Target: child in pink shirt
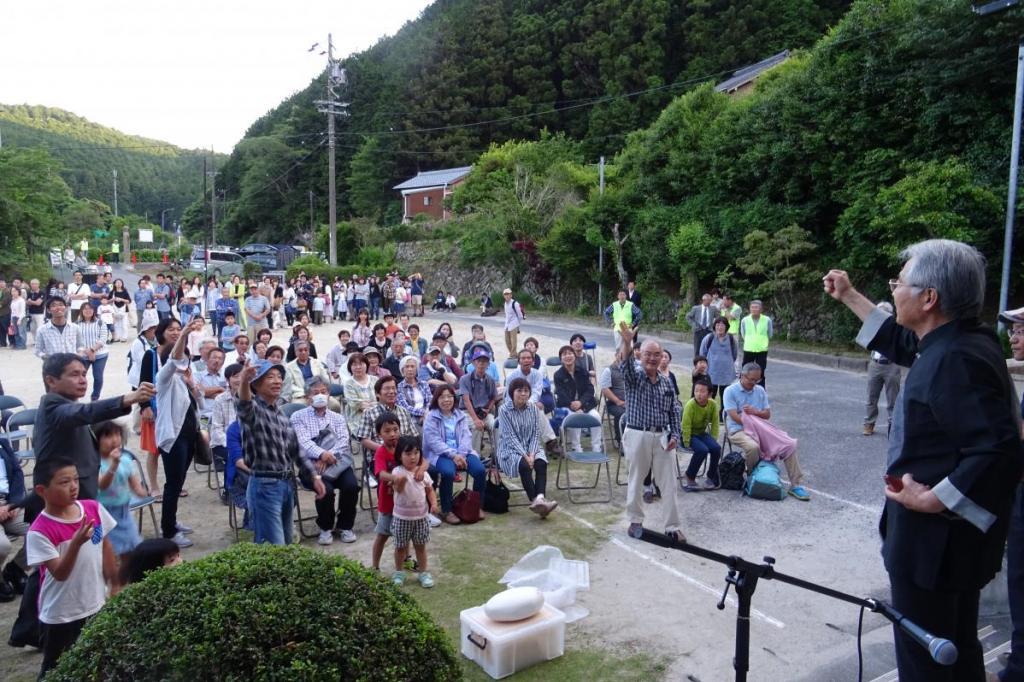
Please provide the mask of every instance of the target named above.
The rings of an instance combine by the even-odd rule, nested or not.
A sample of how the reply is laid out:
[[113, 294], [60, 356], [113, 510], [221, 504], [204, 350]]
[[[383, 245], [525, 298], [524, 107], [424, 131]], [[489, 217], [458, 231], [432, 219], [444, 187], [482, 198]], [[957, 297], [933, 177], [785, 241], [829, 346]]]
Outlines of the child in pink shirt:
[[433, 587], [435, 582], [428, 570], [426, 546], [429, 536], [428, 512], [438, 513], [438, 505], [429, 474], [424, 474], [422, 481], [416, 481], [415, 476], [422, 461], [420, 441], [418, 437], [401, 436], [395, 449], [395, 459], [401, 464], [391, 471], [391, 481], [394, 497], [391, 532], [395, 545], [395, 561], [396, 569], [392, 579], [395, 585], [402, 586], [405, 580], [403, 566], [409, 542], [413, 544], [420, 571], [418, 579], [423, 588]]
[[61, 654], [74, 644], [89, 618], [101, 609], [106, 599], [106, 583], [114, 584], [117, 570], [115, 553], [107, 535], [117, 524], [112, 516], [95, 500], [78, 500], [79, 478], [75, 462], [65, 457], [53, 457], [37, 463], [34, 471], [35, 491], [45, 502], [45, 508], [32, 523], [26, 537], [27, 563], [40, 568], [39, 620], [42, 624], [43, 658], [40, 677], [56, 665]]

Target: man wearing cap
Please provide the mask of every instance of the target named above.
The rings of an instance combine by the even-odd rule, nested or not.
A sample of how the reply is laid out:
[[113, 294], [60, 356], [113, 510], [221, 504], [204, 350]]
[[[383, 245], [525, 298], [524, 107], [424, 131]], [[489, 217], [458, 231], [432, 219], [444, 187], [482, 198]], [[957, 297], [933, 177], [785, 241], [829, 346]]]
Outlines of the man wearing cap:
[[504, 325], [505, 341], [510, 358], [516, 358], [516, 354], [518, 347], [518, 335], [522, 321], [525, 317], [521, 304], [513, 298], [511, 289], [507, 288], [503, 290], [505, 321]]
[[[316, 501], [317, 523], [320, 530], [318, 545], [330, 545], [333, 540], [332, 532], [338, 533], [342, 542], [351, 543], [357, 539], [353, 529], [359, 492], [359, 481], [354, 472], [349, 430], [343, 416], [328, 409], [329, 397], [329, 386], [316, 376], [306, 386], [306, 401], [309, 406], [292, 414], [290, 421], [295, 431], [300, 450], [322, 477], [326, 495]], [[306, 468], [300, 468], [299, 475], [305, 487], [312, 487], [313, 481]], [[335, 489], [339, 493], [336, 513], [334, 507]]]
[[472, 353], [474, 348], [478, 346], [484, 347], [492, 359], [494, 354], [491, 344], [487, 341], [484, 329], [479, 323], [474, 323], [471, 327], [471, 339], [465, 343], [462, 350], [463, 368], [468, 372], [472, 359]]
[[[1009, 604], [1012, 626], [1011, 647], [1004, 670], [999, 673], [1000, 682], [1011, 682], [1015, 680], [1024, 680], [1024, 480], [1018, 484], [1011, 511], [1006, 549], [1007, 575]], [[1006, 324], [1009, 337], [1012, 357], [1016, 361], [1024, 361], [1024, 307], [1001, 313], [1000, 320]], [[1020, 408], [1024, 415], [1024, 402]]]
[[[863, 435], [870, 436], [874, 433], [876, 420], [878, 416], [878, 402], [881, 393], [884, 387], [887, 402], [887, 423], [890, 427], [897, 399], [900, 389], [901, 375], [899, 366], [892, 362], [881, 353], [877, 351], [871, 351], [868, 367], [868, 398], [866, 406], [866, 414], [863, 429]], [[884, 301], [879, 303], [875, 306], [887, 314], [892, 315], [894, 311], [890, 303]]]
[[50, 318], [37, 333], [34, 354], [45, 361], [48, 356], [59, 353], [68, 353], [77, 354], [79, 346], [79, 328], [75, 325], [68, 322], [66, 316], [66, 306], [62, 299], [54, 297], [47, 302], [47, 309], [50, 314]]
[[286, 402], [305, 402], [307, 383], [316, 378], [329, 385], [332, 381], [326, 366], [317, 359], [310, 356], [309, 342], [300, 339], [294, 342], [295, 360], [285, 365], [285, 380], [282, 394]]
[[445, 355], [443, 351], [433, 344], [423, 356], [420, 362], [419, 378], [433, 387], [441, 385], [455, 385], [459, 379], [448, 368], [443, 361]]
[[472, 440], [472, 446], [475, 452], [481, 452], [483, 431], [488, 431], [492, 448], [496, 445], [495, 422], [493, 410], [497, 397], [496, 384], [487, 372], [490, 361], [490, 355], [484, 347], [476, 347], [471, 356], [473, 370], [463, 375], [459, 380], [458, 389], [464, 410], [474, 425]]
[[269, 328], [269, 324], [267, 320], [272, 311], [271, 304], [258, 285], [252, 284], [249, 288], [251, 295], [245, 300], [244, 305], [246, 316], [248, 320], [247, 332], [251, 343], [255, 343], [256, 339], [256, 335], [259, 330]]
[[455, 376], [456, 380], [461, 379], [464, 373], [457, 361], [448, 354], [445, 350], [448, 344], [448, 338], [443, 334], [439, 333], [435, 333], [432, 338], [431, 346], [423, 356], [422, 361], [424, 365], [432, 364], [435, 358], [434, 349], [438, 349], [439, 353], [436, 358], [444, 367], [446, 371]]
[[883, 562], [889, 575], [893, 607], [929, 633], [953, 641], [959, 652], [954, 666], [937, 665], [927, 651], [897, 626], [894, 631], [899, 679], [941, 681], [985, 679], [983, 651], [976, 632], [981, 590], [1001, 569], [1011, 511], [1022, 472], [1020, 409], [996, 333], [980, 322], [986, 283], [985, 259], [973, 246], [952, 240], [934, 239], [911, 244], [900, 256], [905, 263], [897, 277], [889, 282], [897, 318], [885, 314], [852, 286], [846, 272], [831, 269], [823, 278], [824, 291], [851, 309], [863, 322], [857, 342], [909, 368], [893, 418], [888, 443], [887, 473], [890, 483], [883, 487], [885, 505], [880, 523]]

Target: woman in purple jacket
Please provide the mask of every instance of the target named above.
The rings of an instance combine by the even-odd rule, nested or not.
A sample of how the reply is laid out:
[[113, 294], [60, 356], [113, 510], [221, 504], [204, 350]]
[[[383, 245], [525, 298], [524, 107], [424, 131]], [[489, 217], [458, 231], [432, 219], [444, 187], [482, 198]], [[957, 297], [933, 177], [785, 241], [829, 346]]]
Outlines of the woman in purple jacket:
[[472, 438], [468, 417], [456, 407], [455, 389], [445, 384], [437, 389], [431, 402], [429, 411], [425, 417], [423, 428], [423, 454], [430, 463], [429, 473], [432, 477], [439, 478], [440, 502], [442, 518], [445, 522], [455, 525], [460, 523], [460, 519], [452, 512], [454, 479], [458, 470], [465, 470], [473, 479], [473, 490], [480, 494], [482, 508], [485, 485], [486, 470], [478, 454], [472, 449]]

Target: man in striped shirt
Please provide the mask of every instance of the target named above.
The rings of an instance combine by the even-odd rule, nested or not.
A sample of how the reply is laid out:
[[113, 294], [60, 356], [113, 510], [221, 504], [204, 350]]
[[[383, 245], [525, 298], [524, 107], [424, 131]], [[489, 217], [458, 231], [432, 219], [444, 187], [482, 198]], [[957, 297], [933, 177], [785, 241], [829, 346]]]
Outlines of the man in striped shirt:
[[[650, 338], [641, 345], [640, 367], [633, 359], [633, 345], [634, 331], [623, 320], [618, 327], [622, 342], [618, 354], [626, 391], [625, 431], [622, 440], [623, 449], [629, 463], [627, 498], [627, 513], [630, 523], [628, 532], [631, 537], [640, 538], [643, 530], [644, 511], [641, 503], [644, 477], [653, 469], [655, 479], [663, 484], [674, 480], [676, 475], [675, 450], [680, 441], [681, 411], [671, 381], [659, 372], [662, 350], [659, 344]], [[675, 486], [666, 486], [671, 492], [663, 498], [662, 503], [666, 507], [664, 521], [665, 533], [679, 542], [685, 542], [686, 538], [679, 527], [680, 523]]]
[[292, 517], [294, 505], [294, 491], [292, 482], [294, 463], [305, 467], [311, 478], [317, 499], [324, 498], [326, 491], [320, 475], [310, 459], [301, 455], [296, 434], [289, 419], [277, 406], [284, 381], [284, 369], [282, 365], [265, 360], [258, 363], [247, 363], [243, 371], [236, 408], [242, 431], [242, 441], [245, 465], [252, 471], [247, 490], [247, 503], [253, 522], [256, 543], [266, 542], [279, 545], [290, 545], [292, 540]]
[[62, 299], [54, 297], [48, 301], [47, 308], [50, 314], [50, 320], [39, 329], [36, 336], [35, 354], [44, 360], [51, 355], [59, 353], [66, 353], [77, 354], [79, 349], [79, 330], [77, 326], [68, 322], [66, 315], [67, 311], [66, 304]]

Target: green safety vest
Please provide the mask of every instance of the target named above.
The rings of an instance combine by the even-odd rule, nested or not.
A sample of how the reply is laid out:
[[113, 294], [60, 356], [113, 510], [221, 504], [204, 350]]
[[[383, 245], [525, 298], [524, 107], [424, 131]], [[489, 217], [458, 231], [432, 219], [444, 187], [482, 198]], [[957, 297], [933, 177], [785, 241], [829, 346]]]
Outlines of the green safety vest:
[[120, 249], [120, 245], [118, 242], [114, 241], [113, 243], [112, 241], [112, 253], [116, 254], [119, 253]]
[[632, 327], [633, 319], [633, 312], [632, 314], [633, 305], [630, 301], [626, 301], [624, 305], [620, 305], [618, 301], [612, 303], [613, 313], [613, 329], [619, 329], [620, 322], [625, 322], [628, 327]]
[[756, 323], [749, 314], [742, 319], [743, 335], [743, 347], [744, 351], [753, 352], [764, 352], [768, 350], [769, 343], [768, 330], [768, 319], [766, 315], [761, 315], [760, 320]]
[[732, 315], [732, 319], [728, 320], [729, 324], [728, 333], [734, 335], [739, 333], [740, 321], [742, 310], [740, 306], [734, 303], [733, 308], [729, 311]]

